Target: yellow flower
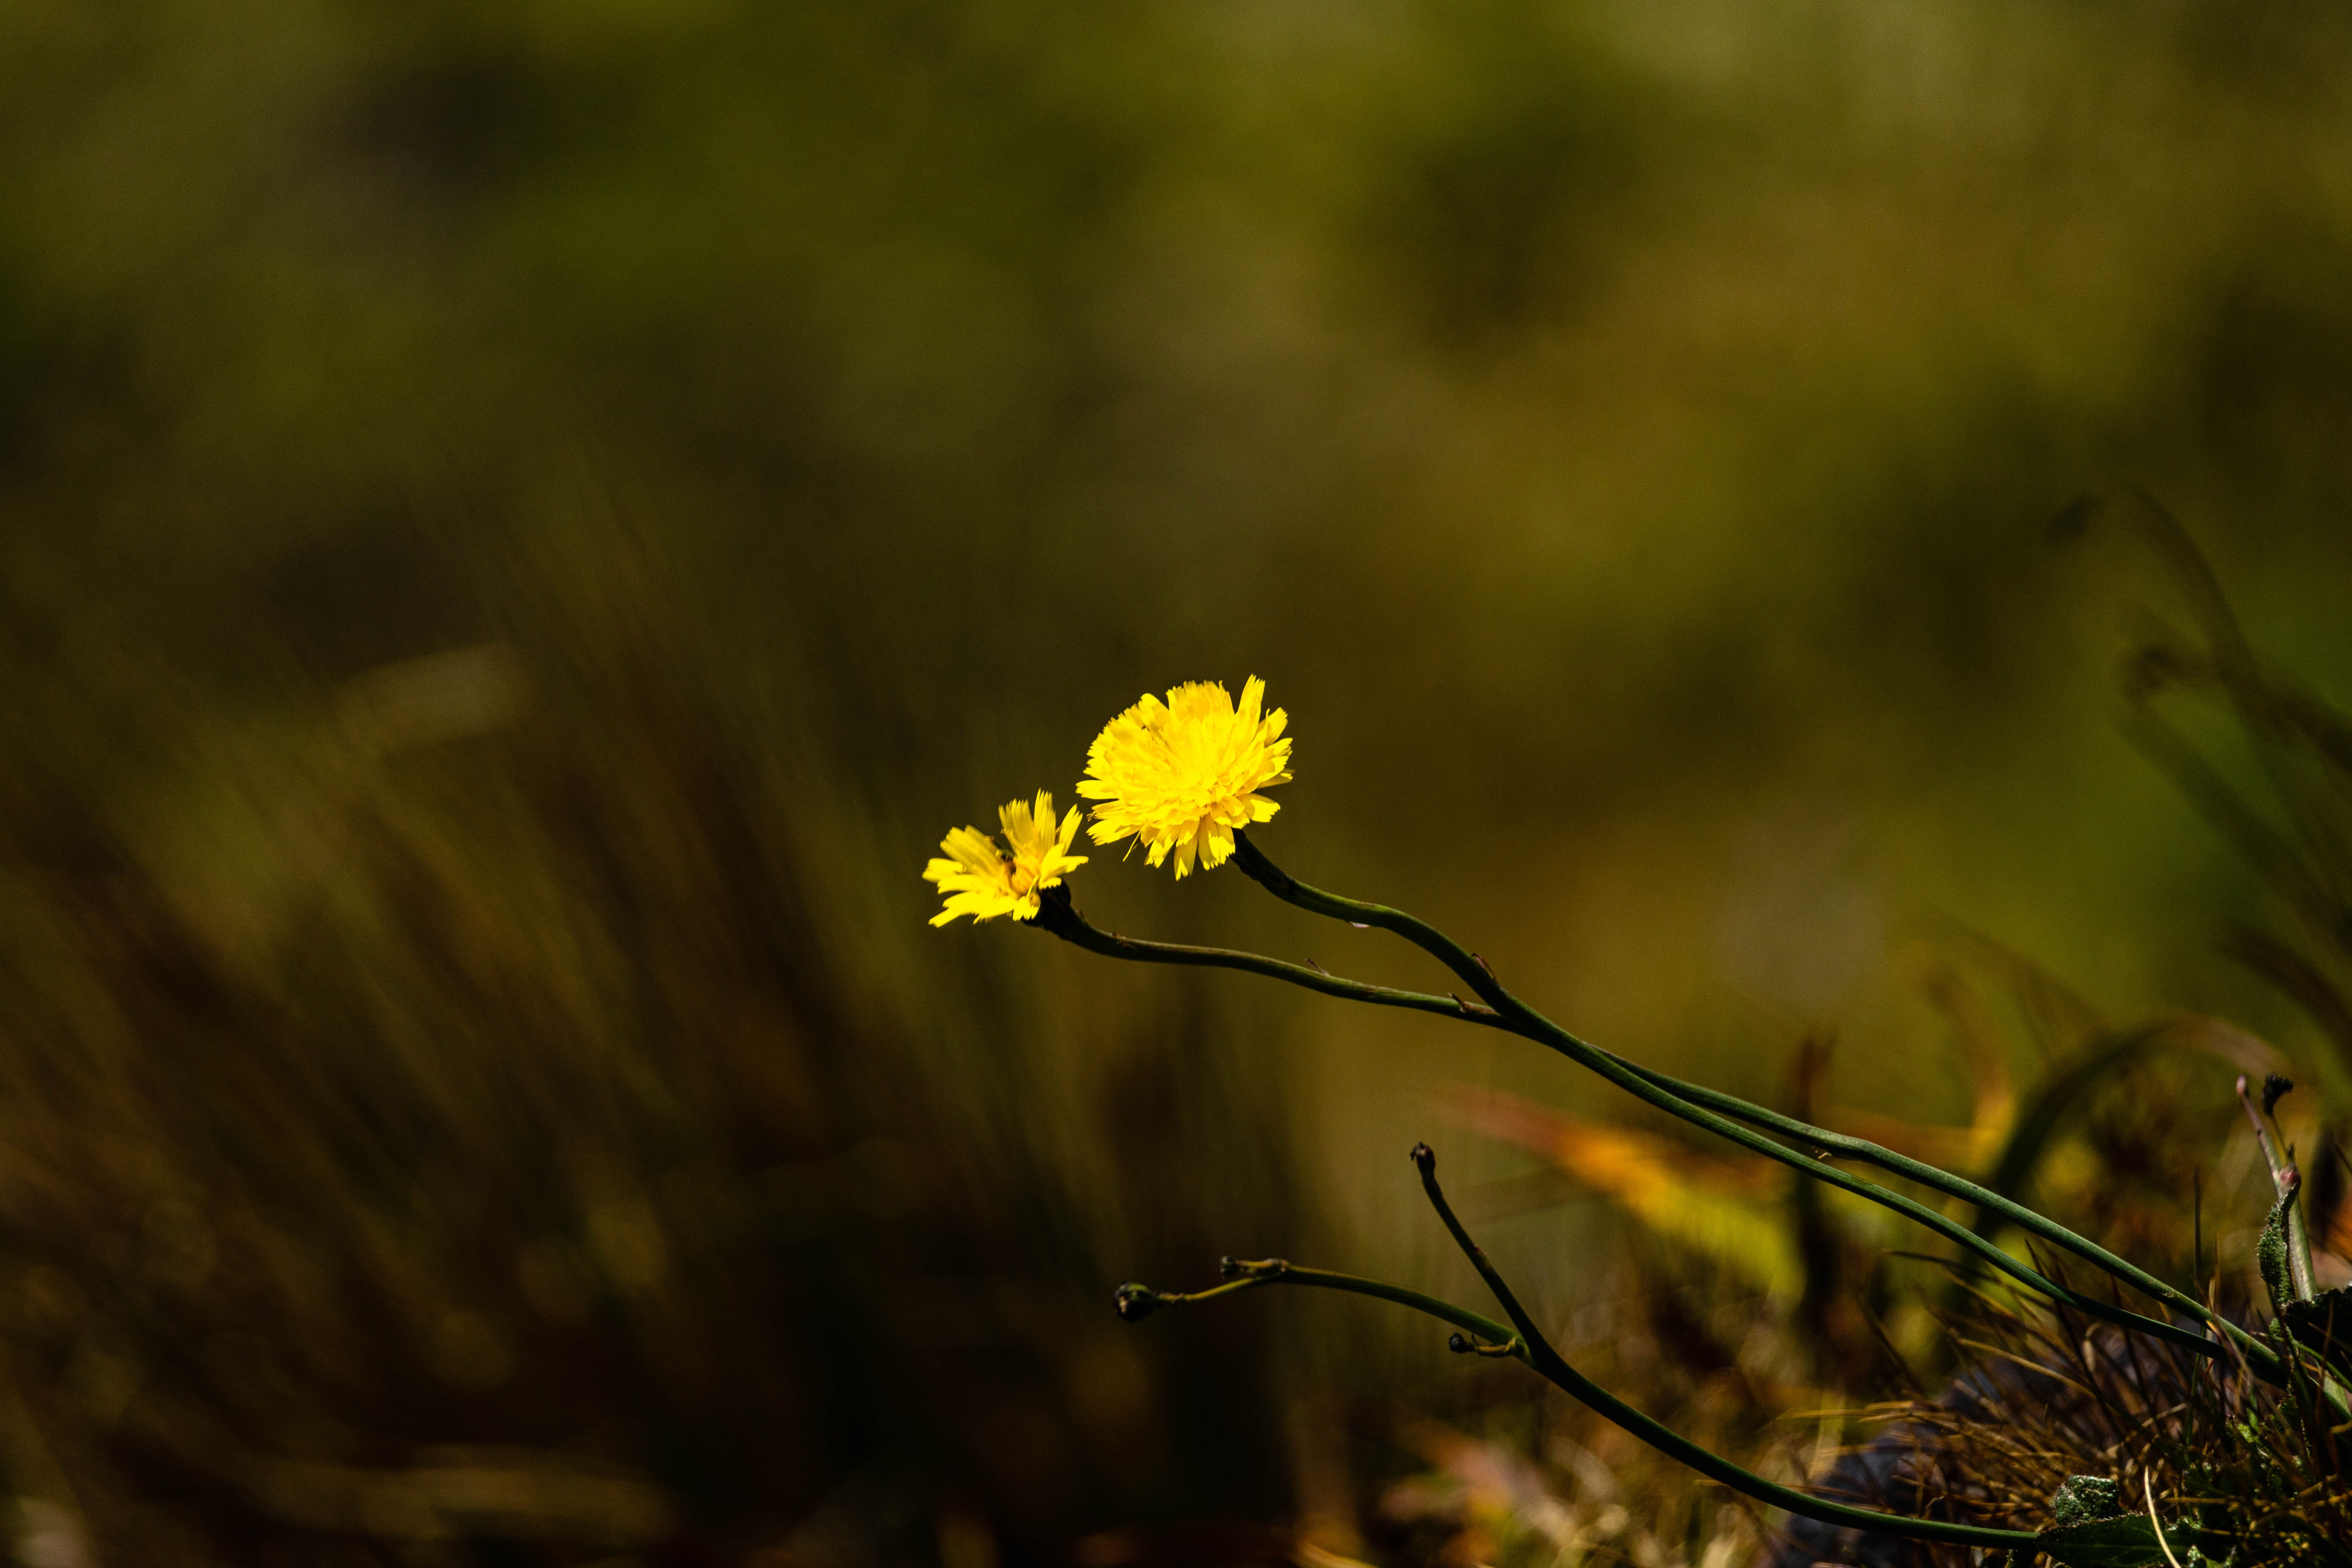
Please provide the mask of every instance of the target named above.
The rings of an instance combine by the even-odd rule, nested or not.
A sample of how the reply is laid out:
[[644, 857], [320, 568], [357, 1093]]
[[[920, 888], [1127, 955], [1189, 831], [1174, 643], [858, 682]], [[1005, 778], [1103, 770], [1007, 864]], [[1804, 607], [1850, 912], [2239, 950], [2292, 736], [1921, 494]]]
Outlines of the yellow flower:
[[1086, 863], [1087, 857], [1068, 854], [1079, 822], [1081, 809], [1073, 805], [1056, 828], [1050, 792], [1039, 791], [1034, 805], [1016, 799], [1000, 808], [1000, 822], [1012, 853], [1009, 858], [991, 837], [971, 826], [950, 831], [940, 845], [948, 858], [931, 858], [922, 875], [946, 897], [945, 908], [929, 922], [940, 927], [960, 915], [970, 915], [975, 922], [1007, 914], [1024, 921], [1039, 912], [1039, 890], [1057, 885], [1067, 872]]
[[1108, 723], [1089, 748], [1087, 775], [1076, 787], [1080, 795], [1105, 803], [1094, 807], [1090, 837], [1098, 845], [1134, 836], [1147, 849], [1149, 865], [1159, 867], [1173, 850], [1180, 879], [1198, 863], [1205, 868], [1221, 865], [1234, 851], [1234, 829], [1271, 819], [1280, 806], [1257, 792], [1287, 782], [1291, 741], [1282, 738], [1287, 714], [1280, 708], [1261, 719], [1264, 682], [1254, 676], [1246, 681], [1238, 711], [1222, 683], [1191, 682], [1171, 689], [1165, 704], [1149, 694]]

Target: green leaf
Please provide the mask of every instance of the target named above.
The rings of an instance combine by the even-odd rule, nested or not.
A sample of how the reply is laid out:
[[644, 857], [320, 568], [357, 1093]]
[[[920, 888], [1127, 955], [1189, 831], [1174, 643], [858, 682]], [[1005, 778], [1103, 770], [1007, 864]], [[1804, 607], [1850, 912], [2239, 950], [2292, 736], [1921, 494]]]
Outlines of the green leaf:
[[[2090, 1476], [2074, 1476], [2060, 1486], [2052, 1500], [2056, 1525], [2038, 1534], [2034, 1547], [2067, 1568], [2169, 1568], [2152, 1520], [2125, 1509], [2116, 1479]], [[2170, 1525], [2163, 1532], [2176, 1559], [2194, 1551], [2190, 1544], [2195, 1531], [2186, 1525]]]
[[2283, 1313], [2288, 1303], [2296, 1300], [2290, 1270], [2286, 1219], [2294, 1199], [2292, 1193], [2281, 1196], [2272, 1208], [2257, 1243], [2256, 1255], [2259, 1269], [2269, 1293], [2274, 1311]]
[[2062, 1528], [2124, 1515], [2127, 1510], [2119, 1503], [2120, 1485], [2116, 1479], [2078, 1474], [2063, 1482], [2053, 1496], [2053, 1510], [2058, 1527]]
[[[2152, 1520], [2141, 1515], [2126, 1515], [2057, 1526], [2038, 1533], [2035, 1548], [2066, 1568], [2169, 1568]], [[2191, 1529], [2173, 1524], [2165, 1529], [2165, 1539], [2177, 1559], [2191, 1550]]]

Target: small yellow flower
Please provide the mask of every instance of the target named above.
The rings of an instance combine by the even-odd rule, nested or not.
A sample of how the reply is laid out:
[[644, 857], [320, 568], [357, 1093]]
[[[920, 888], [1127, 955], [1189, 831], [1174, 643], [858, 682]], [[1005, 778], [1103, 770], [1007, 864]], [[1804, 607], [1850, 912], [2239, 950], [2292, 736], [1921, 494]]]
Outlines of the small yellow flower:
[[1191, 682], [1171, 689], [1165, 704], [1149, 694], [1108, 723], [1089, 748], [1087, 775], [1076, 787], [1080, 795], [1104, 803], [1094, 808], [1090, 837], [1105, 845], [1133, 835], [1146, 848], [1149, 864], [1157, 868], [1174, 851], [1176, 876], [1222, 864], [1234, 851], [1234, 829], [1272, 819], [1280, 806], [1257, 792], [1290, 781], [1287, 766], [1292, 742], [1282, 737], [1287, 714], [1280, 708], [1261, 719], [1264, 682], [1254, 676], [1246, 681], [1238, 711], [1222, 683]]
[[930, 859], [923, 874], [946, 897], [945, 908], [929, 922], [940, 927], [960, 915], [970, 915], [975, 922], [1007, 914], [1024, 921], [1038, 914], [1040, 889], [1058, 885], [1065, 874], [1086, 863], [1087, 857], [1068, 854], [1082, 813], [1073, 805], [1056, 829], [1051, 793], [1040, 791], [1033, 805], [1017, 798], [1000, 808], [1000, 823], [1012, 853], [1009, 858], [991, 837], [971, 826], [950, 831], [940, 846], [948, 858]]

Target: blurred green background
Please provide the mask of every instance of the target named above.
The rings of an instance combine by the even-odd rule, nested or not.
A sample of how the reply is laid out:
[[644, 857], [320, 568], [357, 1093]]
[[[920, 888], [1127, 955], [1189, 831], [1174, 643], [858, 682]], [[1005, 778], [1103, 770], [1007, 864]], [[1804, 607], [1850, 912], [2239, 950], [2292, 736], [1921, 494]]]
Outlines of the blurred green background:
[[[2052, 529], [2074, 497], [2142, 485], [2188, 521], [2264, 652], [2341, 699], [2352, 686], [2352, 23], [2332, 5], [1765, 3], [843, 4], [17, 0], [0, 13], [0, 678], [7, 841], [0, 1197], [8, 1365], [0, 1449], [25, 1562], [1124, 1562], [1181, 1525], [1180, 1556], [1276, 1554], [1300, 1510], [1347, 1508], [1352, 1437], [1313, 1436], [1318, 1399], [1441, 1392], [1462, 1374], [1415, 1324], [1291, 1300], [1122, 1331], [1110, 1286], [1206, 1280], [1216, 1253], [1286, 1254], [1465, 1291], [1400, 1155], [1424, 1136], [1471, 1184], [1528, 1168], [1460, 1126], [1444, 1086], [1498, 1087], [1605, 1121], [1623, 1107], [1523, 1047], [1214, 977], [1117, 972], [1006, 924], [932, 932], [919, 867], [943, 832], [1042, 785], [1067, 801], [1094, 729], [1147, 689], [1261, 674], [1292, 717], [1297, 777], [1261, 843], [1300, 878], [1425, 914], [1590, 1038], [1732, 1089], [1777, 1094], [1800, 1038], [1835, 1039], [1829, 1098], [1928, 1122], [1968, 1121], [1970, 1079], [1916, 975], [1951, 921], [1995, 936], [2114, 1012], [2211, 1011], [2308, 1057], [2314, 1026], [2214, 947], [2227, 922], [2264, 917], [2263, 889], [2118, 730], [2117, 656], [2178, 595], [2125, 528]], [[1276, 908], [1232, 874], [1172, 882], [1101, 855], [1073, 889], [1101, 924], [1434, 984], [1409, 953]], [[1563, 1315], [1607, 1298], [1614, 1221], [1579, 1204], [1496, 1222], [1489, 1245]]]

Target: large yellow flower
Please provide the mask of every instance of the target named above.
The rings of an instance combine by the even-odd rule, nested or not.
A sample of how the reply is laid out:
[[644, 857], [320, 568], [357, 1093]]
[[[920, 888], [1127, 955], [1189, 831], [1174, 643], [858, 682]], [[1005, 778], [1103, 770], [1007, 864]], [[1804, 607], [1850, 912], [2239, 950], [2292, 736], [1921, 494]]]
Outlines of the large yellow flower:
[[1280, 806], [1258, 792], [1289, 781], [1290, 740], [1282, 738], [1287, 714], [1280, 708], [1261, 718], [1264, 682], [1254, 676], [1246, 681], [1238, 710], [1222, 683], [1190, 682], [1170, 690], [1166, 703], [1148, 694], [1108, 723], [1089, 748], [1087, 775], [1076, 787], [1080, 795], [1104, 803], [1094, 807], [1090, 837], [1105, 845], [1133, 835], [1147, 849], [1149, 865], [1159, 867], [1173, 850], [1180, 879], [1198, 863], [1205, 868], [1219, 866], [1234, 852], [1234, 829], [1271, 819]]
[[1006, 914], [1023, 921], [1034, 918], [1039, 910], [1039, 890], [1057, 885], [1065, 874], [1086, 863], [1087, 857], [1068, 854], [1082, 812], [1074, 805], [1056, 827], [1050, 792], [1040, 791], [1033, 805], [1017, 798], [1000, 808], [1000, 823], [1012, 852], [1009, 858], [992, 837], [971, 826], [952, 830], [940, 843], [947, 858], [930, 859], [922, 876], [936, 884], [946, 900], [943, 910], [929, 922], [940, 927], [961, 915], [970, 915], [976, 922]]

